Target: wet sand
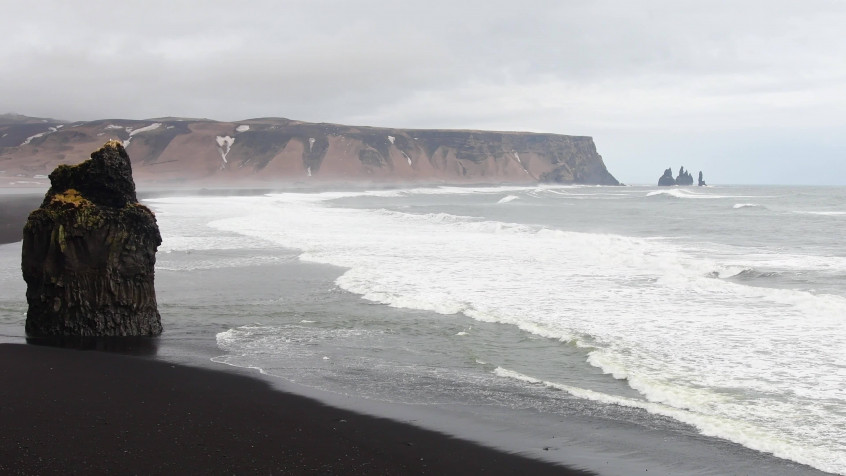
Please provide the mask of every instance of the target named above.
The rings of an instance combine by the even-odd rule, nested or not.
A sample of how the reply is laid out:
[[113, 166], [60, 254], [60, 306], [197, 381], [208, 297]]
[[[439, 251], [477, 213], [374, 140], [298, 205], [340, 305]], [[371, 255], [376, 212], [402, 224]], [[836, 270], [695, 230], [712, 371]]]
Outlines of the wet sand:
[[[302, 396], [284, 392], [242, 369], [204, 370], [172, 363], [208, 364], [208, 354], [216, 349], [213, 329], [171, 326], [162, 338], [150, 340], [151, 346], [132, 344], [129, 349], [104, 340], [84, 351], [27, 345], [0, 345], [0, 474], [251, 474], [256, 473], [279, 474], [587, 474], [460, 440], [446, 433], [522, 452], [531, 445], [496, 444], [492, 434], [462, 431], [467, 427], [425, 424], [444, 433], [430, 431], [400, 422], [417, 420], [405, 409], [388, 411], [378, 400], [356, 408], [376, 417], [339, 409]], [[558, 463], [587, 467], [605, 474], [716, 474], [728, 468], [727, 472], [751, 474], [822, 474], [810, 468], [690, 432], [666, 433], [584, 417], [556, 424], [555, 431], [571, 432], [550, 454]], [[0, 243], [18, 242], [27, 214], [39, 205], [44, 195], [0, 195], [0, 229], [12, 231]], [[163, 303], [181, 299], [185, 292], [173, 278], [168, 286], [158, 286]], [[22, 342], [23, 317], [10, 319], [7, 342]], [[491, 427], [522, 443], [521, 436], [498, 421]], [[303, 280], [307, 272], [287, 270], [276, 274]], [[186, 346], [202, 355], [197, 359], [183, 356]], [[349, 402], [318, 398], [330, 404], [350, 408]], [[15, 282], [16, 292], [23, 301], [24, 284]], [[8, 261], [18, 274], [19, 247], [14, 262]], [[199, 284], [193, 280], [185, 285], [193, 289]], [[113, 352], [133, 352], [134, 356], [118, 355]]]
[[498, 451], [405, 424], [329, 407], [307, 398], [274, 390], [261, 380], [228, 373], [177, 365], [144, 357], [30, 345], [1, 344], [0, 353], [0, 473], [7, 474], [307, 474], [590, 474]]

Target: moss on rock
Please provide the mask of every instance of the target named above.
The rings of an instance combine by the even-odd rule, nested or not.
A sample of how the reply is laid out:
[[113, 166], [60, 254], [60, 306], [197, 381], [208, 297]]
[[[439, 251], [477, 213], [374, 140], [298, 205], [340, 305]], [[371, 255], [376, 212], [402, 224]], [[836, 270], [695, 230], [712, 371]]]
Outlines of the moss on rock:
[[157, 308], [154, 285], [155, 252], [162, 242], [153, 212], [137, 201], [129, 157], [119, 141], [110, 141], [91, 155], [91, 159], [75, 166], [61, 165], [50, 174], [51, 186], [40, 208], [31, 213], [25, 226], [22, 256], [22, 272], [27, 285], [28, 306], [26, 331], [29, 336], [153, 336], [162, 333], [161, 320]]

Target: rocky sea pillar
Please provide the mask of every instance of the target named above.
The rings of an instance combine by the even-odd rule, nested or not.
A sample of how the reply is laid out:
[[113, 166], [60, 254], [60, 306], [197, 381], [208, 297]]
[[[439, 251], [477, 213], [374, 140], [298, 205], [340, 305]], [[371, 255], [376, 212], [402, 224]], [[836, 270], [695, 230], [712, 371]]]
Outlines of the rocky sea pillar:
[[50, 175], [51, 185], [41, 206], [30, 214], [23, 231], [22, 268], [28, 305], [26, 331], [28, 336], [155, 336], [163, 332], [157, 306], [154, 285], [155, 253], [162, 240], [153, 213], [137, 201], [129, 156], [120, 142], [110, 141], [91, 155], [90, 159], [74, 166], [60, 165]]

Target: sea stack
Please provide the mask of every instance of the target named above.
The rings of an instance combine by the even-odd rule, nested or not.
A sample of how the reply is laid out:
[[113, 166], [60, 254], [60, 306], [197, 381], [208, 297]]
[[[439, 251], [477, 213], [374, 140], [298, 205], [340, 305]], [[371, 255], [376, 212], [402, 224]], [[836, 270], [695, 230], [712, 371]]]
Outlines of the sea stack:
[[689, 186], [693, 184], [693, 178], [689, 171], [686, 171], [683, 166], [679, 169], [679, 173], [675, 180], [676, 185], [685, 186]]
[[661, 186], [671, 186], [676, 185], [676, 181], [673, 177], [671, 167], [665, 170], [663, 175], [659, 178], [658, 185]]
[[60, 165], [49, 176], [51, 185], [41, 206], [30, 214], [23, 231], [22, 268], [28, 305], [26, 329], [27, 336], [156, 336], [162, 333], [161, 319], [157, 309], [154, 285], [155, 252], [162, 241], [154, 215], [148, 208], [138, 203], [130, 160], [120, 141], [109, 141], [88, 160], [74, 166]]
[[[683, 166], [679, 169], [678, 177], [673, 178], [672, 167], [665, 170], [663, 175], [658, 179], [658, 186], [671, 186], [675, 185], [684, 186], [691, 186], [694, 182], [693, 177], [689, 171], [685, 170]], [[704, 186], [705, 184], [702, 173], [700, 170], [699, 175], [699, 185]]]

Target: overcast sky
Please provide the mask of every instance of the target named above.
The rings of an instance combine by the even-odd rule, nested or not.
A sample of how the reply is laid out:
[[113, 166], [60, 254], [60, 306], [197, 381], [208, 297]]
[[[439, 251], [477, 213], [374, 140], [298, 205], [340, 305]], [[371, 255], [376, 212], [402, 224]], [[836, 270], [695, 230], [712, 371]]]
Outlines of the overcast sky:
[[309, 121], [409, 128], [463, 128], [530, 131], [592, 136], [612, 173], [624, 183], [655, 183], [665, 167], [702, 170], [710, 183], [846, 184], [846, 0], [625, 1], [565, 0], [406, 1], [400, 0], [190, 1], [37, 1], [5, 3], [0, 21], [5, 46], [0, 50], [0, 111], [71, 120], [176, 116], [231, 120], [273, 116]]

